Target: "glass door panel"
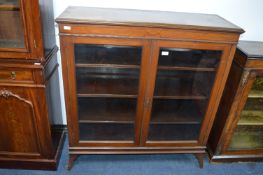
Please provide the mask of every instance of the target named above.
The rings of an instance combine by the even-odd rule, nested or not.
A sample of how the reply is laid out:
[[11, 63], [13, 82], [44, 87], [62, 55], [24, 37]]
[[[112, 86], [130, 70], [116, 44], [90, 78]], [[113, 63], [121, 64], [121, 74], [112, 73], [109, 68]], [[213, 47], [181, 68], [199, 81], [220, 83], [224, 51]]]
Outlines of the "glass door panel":
[[213, 86], [217, 68], [221, 57], [221, 51], [197, 50], [192, 49], [170, 48], [160, 48], [157, 74], [153, 102], [148, 138], [149, 141], [175, 141], [198, 140], [199, 136], [199, 132], [206, 110], [207, 104], [209, 100], [211, 90]]
[[0, 0], [0, 48], [25, 48], [24, 37], [23, 24], [23, 20], [21, 12], [21, 7], [20, 0]]
[[248, 96], [245, 106], [242, 111], [238, 125], [234, 132], [229, 148], [229, 150], [252, 149], [263, 148], [263, 77], [259, 75], [256, 79]]
[[75, 44], [75, 51], [76, 73], [78, 104], [79, 127], [80, 139], [82, 141], [134, 141], [135, 125], [136, 109], [139, 86], [140, 66], [142, 51], [142, 47], [135, 47], [106, 45]]

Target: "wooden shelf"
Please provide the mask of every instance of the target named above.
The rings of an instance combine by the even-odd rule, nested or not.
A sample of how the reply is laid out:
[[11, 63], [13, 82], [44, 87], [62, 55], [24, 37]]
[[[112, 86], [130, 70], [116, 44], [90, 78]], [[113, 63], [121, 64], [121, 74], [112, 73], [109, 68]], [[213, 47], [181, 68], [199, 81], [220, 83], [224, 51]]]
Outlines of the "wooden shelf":
[[205, 106], [206, 106], [206, 102], [198, 100], [154, 100], [153, 103], [152, 112], [151, 123], [154, 124], [199, 124], [201, 123], [204, 116]]
[[251, 90], [248, 97], [251, 98], [263, 98], [263, 91], [261, 90]]
[[84, 123], [86, 124], [82, 123], [80, 124], [79, 125], [79, 131], [80, 135], [79, 137], [80, 141], [127, 141], [125, 140], [130, 141], [134, 140], [134, 125], [132, 124], [105, 124], [89, 123], [91, 124]]
[[101, 94], [100, 96], [113, 96], [117, 95], [122, 96], [130, 96], [134, 97], [138, 94], [139, 78], [139, 70], [135, 69], [130, 70], [124, 69], [101, 68], [92, 68], [88, 69], [84, 68], [78, 68], [76, 72], [77, 74], [77, 93], [85, 96], [89, 96], [93, 94], [97, 96]]
[[90, 98], [86, 99], [79, 99], [78, 101], [78, 105], [79, 123], [134, 123], [136, 115], [136, 107], [137, 100], [135, 99], [121, 99], [115, 98], [111, 99], [103, 98]]
[[130, 69], [140, 69], [140, 66], [138, 65], [130, 65], [114, 64], [76, 64], [76, 67], [81, 68], [114, 68], [119, 69], [117, 68]]
[[[134, 69], [140, 69], [140, 65], [133, 65], [115, 64], [84, 64], [79, 63], [75, 65], [77, 66], [75, 67], [84, 68], [117, 68]], [[211, 72], [215, 72], [216, 70], [216, 68], [203, 68], [189, 67], [171, 66], [158, 66], [158, 69], [161, 70], [166, 70], [189, 71], [196, 71]]]
[[237, 150], [244, 149], [252, 149], [263, 148], [263, 126], [238, 126], [235, 131], [231, 141], [231, 143], [229, 147], [230, 150], [234, 150], [237, 149]]
[[198, 140], [199, 136], [200, 125], [198, 124], [184, 124], [186, 125], [180, 124], [151, 124], [150, 127], [149, 131], [149, 135], [148, 140], [151, 141], [175, 141], [194, 140]]
[[180, 82], [173, 82], [169, 80], [168, 84], [166, 80], [162, 81], [159, 80], [156, 84], [154, 96], [154, 98], [159, 99], [205, 99], [203, 100], [208, 99], [208, 95], [203, 94], [200, 92], [196, 92], [199, 90], [197, 89], [193, 90], [191, 82], [189, 80], [189, 84], [185, 83], [185, 82], [180, 84]]
[[215, 72], [216, 70], [216, 68], [204, 68], [194, 67], [178, 66], [158, 66], [158, 69], [161, 70], [176, 70], [181, 71], [179, 70], [184, 71], [196, 71], [211, 72]]
[[78, 80], [77, 83], [77, 90], [78, 94], [86, 94], [86, 96], [89, 96], [93, 94], [97, 97], [99, 93], [102, 96], [124, 96], [135, 97], [138, 92], [138, 79], [128, 78], [96, 78], [90, 77], [90, 78]]
[[245, 110], [243, 112], [242, 110], [240, 121], [239, 119], [238, 125], [262, 125], [263, 127], [263, 111], [259, 111]]
[[[102, 98], [89, 98], [87, 99], [79, 99], [78, 106], [79, 119], [79, 123], [127, 123], [134, 123], [136, 114], [136, 99], [120, 99], [116, 98], [112, 99]], [[204, 113], [199, 110], [200, 106], [204, 106], [203, 102], [194, 102], [185, 100], [183, 102], [179, 100], [176, 103], [172, 100], [158, 100], [154, 101], [151, 121], [152, 124], [201, 124]]]
[[138, 67], [141, 63], [141, 58], [142, 48], [140, 47], [126, 46], [106, 45], [102, 45], [82, 44], [75, 44], [75, 59], [77, 64], [112, 64], [133, 65], [138, 65]]
[[82, 98], [92, 97], [105, 98], [137, 98], [137, 95], [130, 95], [114, 94], [77, 94], [77, 97]]
[[19, 1], [20, 0], [7, 0], [9, 1], [4, 1], [0, 2], [0, 11], [18, 11], [20, 10]]
[[154, 99], [176, 99], [174, 100], [178, 99], [185, 100], [189, 99], [198, 100], [207, 100], [208, 98], [209, 97], [198, 95], [189, 95], [191, 96], [187, 95], [184, 95], [180, 96], [154, 96]]

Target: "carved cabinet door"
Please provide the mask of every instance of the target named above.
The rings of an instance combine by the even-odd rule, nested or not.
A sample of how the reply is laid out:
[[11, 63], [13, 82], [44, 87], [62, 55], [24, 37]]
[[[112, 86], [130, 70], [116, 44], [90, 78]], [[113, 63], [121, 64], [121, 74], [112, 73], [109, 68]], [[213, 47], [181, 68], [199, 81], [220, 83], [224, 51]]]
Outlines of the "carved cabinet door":
[[38, 113], [37, 115], [35, 108], [36, 100], [34, 100], [34, 90], [29, 88], [17, 87], [0, 87], [0, 158], [12, 158], [17, 157], [24, 158], [35, 158], [40, 157], [41, 151], [40, 146], [37, 126], [36, 122]]

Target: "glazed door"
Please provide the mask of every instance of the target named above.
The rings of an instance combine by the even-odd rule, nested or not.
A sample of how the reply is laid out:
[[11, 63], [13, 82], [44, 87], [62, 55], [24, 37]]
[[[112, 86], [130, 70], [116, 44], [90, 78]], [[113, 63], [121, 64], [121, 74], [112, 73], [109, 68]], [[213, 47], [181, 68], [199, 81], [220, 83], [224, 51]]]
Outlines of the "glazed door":
[[39, 31], [41, 31], [41, 28], [38, 16], [39, 16], [39, 12], [38, 1], [32, 0], [0, 0], [0, 49], [1, 55], [0, 53], [0, 58], [13, 59], [39, 59], [42, 50], [41, 35]]
[[15, 50], [19, 51], [23, 51], [26, 47], [25, 40], [25, 34], [24, 25], [25, 27], [24, 20], [24, 16], [22, 8], [23, 8], [23, 4], [22, 1], [18, 0], [0, 0], [0, 24], [1, 22], [0, 29], [0, 49], [6, 51], [10, 50], [11, 51], [15, 51]]
[[[118, 146], [131, 146], [135, 145], [139, 142], [143, 101], [144, 90], [145, 86], [147, 59], [149, 52], [149, 45], [145, 42], [136, 40], [116, 39], [74, 37], [76, 38], [62, 37], [63, 43], [72, 43], [69, 45], [61, 47], [65, 53], [64, 59], [69, 61], [67, 64], [69, 72], [68, 72], [69, 81], [67, 85], [70, 93], [76, 93], [75, 95], [65, 95], [70, 97], [68, 107], [71, 106], [69, 119], [70, 133], [75, 133], [70, 139], [71, 146], [81, 145], [90, 146], [107, 146], [111, 145]], [[72, 105], [78, 107], [72, 109]]]
[[255, 154], [263, 153], [263, 71], [253, 71], [244, 73], [245, 77], [247, 73], [247, 82], [245, 85], [240, 102], [236, 115], [236, 119], [232, 125], [232, 126], [236, 126], [229, 135], [230, 136], [229, 141], [227, 148], [227, 152], [236, 153], [250, 154]]
[[172, 42], [161, 41], [154, 43], [153, 50], [152, 65], [151, 70], [154, 70], [148, 83], [146, 103], [148, 106], [148, 112], [145, 117], [145, 121], [148, 125], [148, 129], [144, 130], [143, 143], [149, 146], [159, 146], [163, 145], [170, 146], [186, 145], [191, 146], [204, 146], [211, 127], [211, 123], [215, 114], [212, 110], [216, 108], [215, 101], [219, 99], [221, 94], [219, 93], [222, 89], [224, 84], [225, 78], [222, 73], [226, 67], [225, 65], [230, 49], [222, 45], [203, 43]]

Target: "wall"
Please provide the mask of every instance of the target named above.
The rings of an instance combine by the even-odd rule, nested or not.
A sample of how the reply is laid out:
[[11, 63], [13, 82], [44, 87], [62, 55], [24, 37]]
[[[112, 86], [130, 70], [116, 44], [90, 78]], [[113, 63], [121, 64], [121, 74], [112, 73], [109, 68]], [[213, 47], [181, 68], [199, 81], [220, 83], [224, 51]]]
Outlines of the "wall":
[[[54, 4], [54, 8], [55, 18], [60, 14], [69, 6], [81, 6], [100, 7], [123, 8], [154, 10], [174, 11], [183, 12], [205, 13], [212, 14], [217, 14], [221, 16], [244, 29], [247, 32], [241, 36], [241, 40], [250, 40], [263, 41], [263, 9], [262, 11], [263, 4], [262, 0], [201, 0], [162, 0], [158, 1], [150, 0], [53, 0]], [[63, 124], [66, 124], [66, 119], [63, 92], [62, 79], [61, 70], [60, 72], [60, 79], [62, 102], [63, 120]], [[57, 36], [57, 42], [58, 40], [58, 34]]]

